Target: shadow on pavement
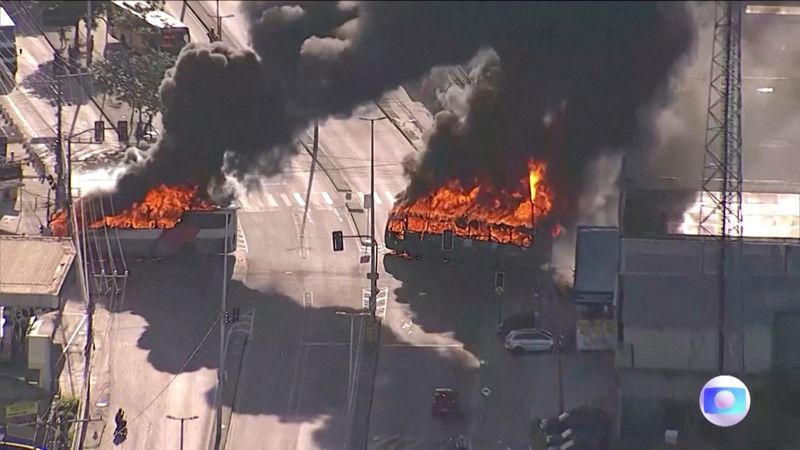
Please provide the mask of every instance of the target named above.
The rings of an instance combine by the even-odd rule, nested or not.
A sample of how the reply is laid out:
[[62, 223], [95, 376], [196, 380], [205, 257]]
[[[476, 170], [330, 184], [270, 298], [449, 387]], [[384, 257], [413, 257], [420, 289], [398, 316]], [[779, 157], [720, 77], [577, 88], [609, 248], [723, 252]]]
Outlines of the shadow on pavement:
[[384, 258], [384, 269], [403, 285], [393, 291], [397, 302], [408, 305], [413, 315], [413, 322], [429, 333], [452, 333], [455, 340], [464, 343], [466, 349], [476, 354], [477, 349], [472, 345], [480, 338], [475, 334], [481, 329], [480, 322], [485, 322], [487, 317], [494, 318], [520, 312], [535, 310], [534, 293], [537, 289], [536, 271], [534, 267], [505, 270], [504, 292], [501, 299], [495, 292], [495, 270], [489, 267], [458, 265], [429, 260], [417, 260], [387, 254]]
[[[24, 78], [19, 85], [29, 90], [36, 97], [47, 100], [54, 107], [57, 103], [57, 96], [54, 81], [54, 63], [52, 57], [47, 61], [40, 64], [34, 73]], [[85, 72], [78, 74], [76, 73], [62, 79], [62, 94], [63, 102], [68, 105], [85, 105], [90, 101], [90, 97], [86, 94], [95, 95], [90, 73]]]
[[[250, 389], [239, 388], [234, 410], [239, 414], [275, 416], [280, 423], [302, 425], [313, 429], [314, 448], [339, 448], [344, 442], [348, 428], [347, 399], [349, 321], [333, 313], [344, 308], [316, 307], [303, 308], [303, 299], [290, 297], [279, 291], [269, 289], [255, 290], [236, 280], [230, 280], [228, 287], [229, 308], [239, 307], [243, 313], [255, 308], [257, 312], [257, 327], [245, 353], [242, 380]], [[124, 310], [141, 316], [149, 323], [138, 341], [138, 347], [148, 351], [148, 361], [156, 370], [173, 374], [180, 372], [187, 358], [204, 338], [219, 314], [221, 289], [221, 257], [174, 257], [155, 263], [131, 263]], [[190, 372], [203, 368], [217, 369], [220, 348], [217, 322], [206, 341], [183, 371]], [[428, 410], [434, 385], [419, 391], [406, 393], [420, 398], [420, 408]], [[432, 362], [442, 357], [433, 349], [419, 349], [419, 359]], [[297, 346], [303, 341], [322, 341], [333, 345]], [[215, 388], [205, 393], [208, 405], [214, 405]], [[230, 278], [234, 265], [232, 256], [228, 264]], [[393, 332], [384, 326], [382, 332], [385, 338]]]
[[[23, 37], [31, 37], [42, 36], [42, 32], [34, 23], [41, 23], [44, 6], [44, 2], [3, 2], [2, 6], [8, 13], [15, 25], [15, 31], [18, 36]], [[57, 31], [57, 28], [48, 27], [43, 29], [46, 31]]]

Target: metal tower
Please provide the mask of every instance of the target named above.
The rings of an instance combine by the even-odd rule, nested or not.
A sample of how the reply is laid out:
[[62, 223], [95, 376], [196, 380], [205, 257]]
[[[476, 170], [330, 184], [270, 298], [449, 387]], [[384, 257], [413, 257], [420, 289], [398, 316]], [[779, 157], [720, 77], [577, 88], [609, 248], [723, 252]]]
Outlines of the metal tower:
[[741, 115], [741, 30], [742, 8], [741, 2], [716, 2], [716, 10], [710, 79], [705, 146], [704, 168], [700, 217], [700, 234], [716, 236], [724, 239], [742, 236], [742, 212], [741, 208], [742, 192]]
[[740, 330], [743, 303], [741, 295], [742, 192], [741, 87], [741, 50], [742, 4], [734, 1], [716, 2], [716, 9], [709, 92], [700, 219], [700, 234], [719, 237], [718, 284], [718, 370], [722, 373], [740, 372], [744, 370], [743, 351], [743, 337]]

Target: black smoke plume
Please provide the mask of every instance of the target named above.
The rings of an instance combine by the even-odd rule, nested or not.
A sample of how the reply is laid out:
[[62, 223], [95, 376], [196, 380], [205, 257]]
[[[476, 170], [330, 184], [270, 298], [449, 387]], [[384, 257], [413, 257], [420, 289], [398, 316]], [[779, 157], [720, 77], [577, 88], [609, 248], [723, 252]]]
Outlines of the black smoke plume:
[[595, 4], [561, 3], [535, 6], [536, 14], [523, 14], [503, 28], [491, 43], [499, 58], [488, 63], [472, 88], [468, 115], [462, 121], [446, 111], [437, 115], [434, 130], [429, 139], [427, 152], [410, 169], [411, 182], [407, 194], [409, 201], [440, 186], [449, 179], [459, 179], [465, 187], [484, 182], [499, 186], [513, 186], [527, 175], [527, 161], [531, 158], [546, 162], [548, 183], [556, 196], [553, 214], [566, 225], [574, 222], [578, 215], [578, 203], [591, 164], [604, 154], [626, 152], [636, 161], [644, 163], [647, 159], [635, 152], [649, 149], [652, 142], [650, 112], [658, 109], [667, 99], [669, 77], [692, 44], [695, 28], [684, 5], [645, 3], [609, 4], [604, 2]]
[[[162, 83], [164, 136], [145, 163], [138, 164], [119, 182], [115, 199], [122, 206], [141, 198], [149, 188], [160, 183], [194, 183], [207, 186], [222, 178], [222, 169], [240, 178], [251, 173], [274, 175], [294, 153], [293, 138], [317, 118], [350, 113], [357, 105], [374, 99], [403, 82], [420, 77], [434, 67], [465, 62], [483, 47], [491, 47], [499, 54], [499, 64], [488, 68], [469, 100], [469, 113], [463, 121], [445, 113], [438, 117], [426, 152], [411, 172], [410, 194], [420, 193], [454, 177], [472, 182], [480, 174], [501, 185], [521, 178], [530, 155], [548, 161], [550, 177], [566, 215], [574, 213], [574, 203], [588, 162], [604, 150], [643, 147], [641, 114], [658, 96], [665, 80], [693, 39], [693, 27], [685, 6], [677, 3], [607, 2], [241, 2], [249, 25], [252, 50], [233, 50], [222, 44], [189, 44]], [[563, 133], [545, 132], [544, 116], [560, 110], [562, 119], [556, 121]]]

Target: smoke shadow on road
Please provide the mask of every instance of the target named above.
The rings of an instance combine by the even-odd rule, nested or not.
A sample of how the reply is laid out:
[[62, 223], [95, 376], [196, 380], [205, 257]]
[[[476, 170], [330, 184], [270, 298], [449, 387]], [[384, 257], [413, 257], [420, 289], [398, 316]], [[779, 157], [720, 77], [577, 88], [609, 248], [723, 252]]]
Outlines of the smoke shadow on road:
[[534, 293], [537, 289], [536, 277], [537, 269], [533, 267], [504, 268], [504, 283], [502, 297], [495, 292], [495, 275], [498, 271], [489, 266], [476, 264], [472, 265], [447, 263], [436, 260], [418, 260], [391, 255], [384, 257], [385, 271], [403, 284], [393, 291], [397, 302], [408, 306], [413, 316], [413, 322], [428, 333], [452, 333], [455, 340], [462, 342], [467, 350], [475, 352], [479, 350], [473, 344], [480, 339], [481, 322], [515, 313], [535, 310]]
[[[347, 383], [349, 367], [349, 320], [333, 313], [348, 308], [328, 307], [303, 307], [304, 299], [292, 297], [269, 287], [256, 290], [240, 281], [231, 279], [228, 285], [228, 309], [239, 307], [243, 314], [256, 309], [256, 327], [245, 352], [234, 410], [239, 415], [274, 416], [274, 424], [283, 428], [267, 445], [284, 445], [283, 439], [296, 440], [301, 427], [307, 429], [314, 448], [340, 448], [346, 438], [349, 425], [347, 409]], [[219, 339], [217, 318], [220, 310], [221, 282], [221, 257], [172, 257], [158, 262], [132, 263], [123, 311], [142, 316], [148, 323], [137, 343], [138, 348], [147, 351], [147, 361], [154, 370], [171, 374], [194, 372], [204, 368], [215, 369], [219, 367]], [[428, 413], [433, 385], [398, 392], [419, 398], [419, 409]], [[432, 349], [420, 349], [414, 359], [434, 364], [444, 357]], [[213, 407], [216, 391], [212, 388], [203, 394], [208, 405]], [[187, 359], [203, 340], [212, 325], [213, 330], [192, 359], [183, 367]], [[384, 326], [381, 332], [387, 341], [395, 341], [391, 330]], [[234, 262], [231, 256], [228, 276], [232, 277]], [[232, 367], [228, 366], [229, 383], [233, 383]], [[287, 427], [296, 426], [296, 432], [285, 431]], [[459, 362], [449, 361], [448, 366], [458, 366]], [[310, 342], [301, 347], [299, 342]]]

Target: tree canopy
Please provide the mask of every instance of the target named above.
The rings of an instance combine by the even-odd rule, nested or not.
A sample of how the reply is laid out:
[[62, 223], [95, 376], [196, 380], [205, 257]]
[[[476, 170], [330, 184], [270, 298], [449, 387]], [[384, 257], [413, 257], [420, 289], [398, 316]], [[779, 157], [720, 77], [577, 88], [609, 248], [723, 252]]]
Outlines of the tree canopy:
[[122, 51], [110, 54], [105, 59], [98, 59], [94, 61], [91, 68], [96, 83], [102, 91], [131, 106], [134, 112], [148, 117], [147, 123], [155, 114], [160, 111], [161, 105], [159, 90], [165, 72], [175, 64], [176, 57], [168, 53], [155, 50], [151, 50], [142, 55], [129, 51]]

